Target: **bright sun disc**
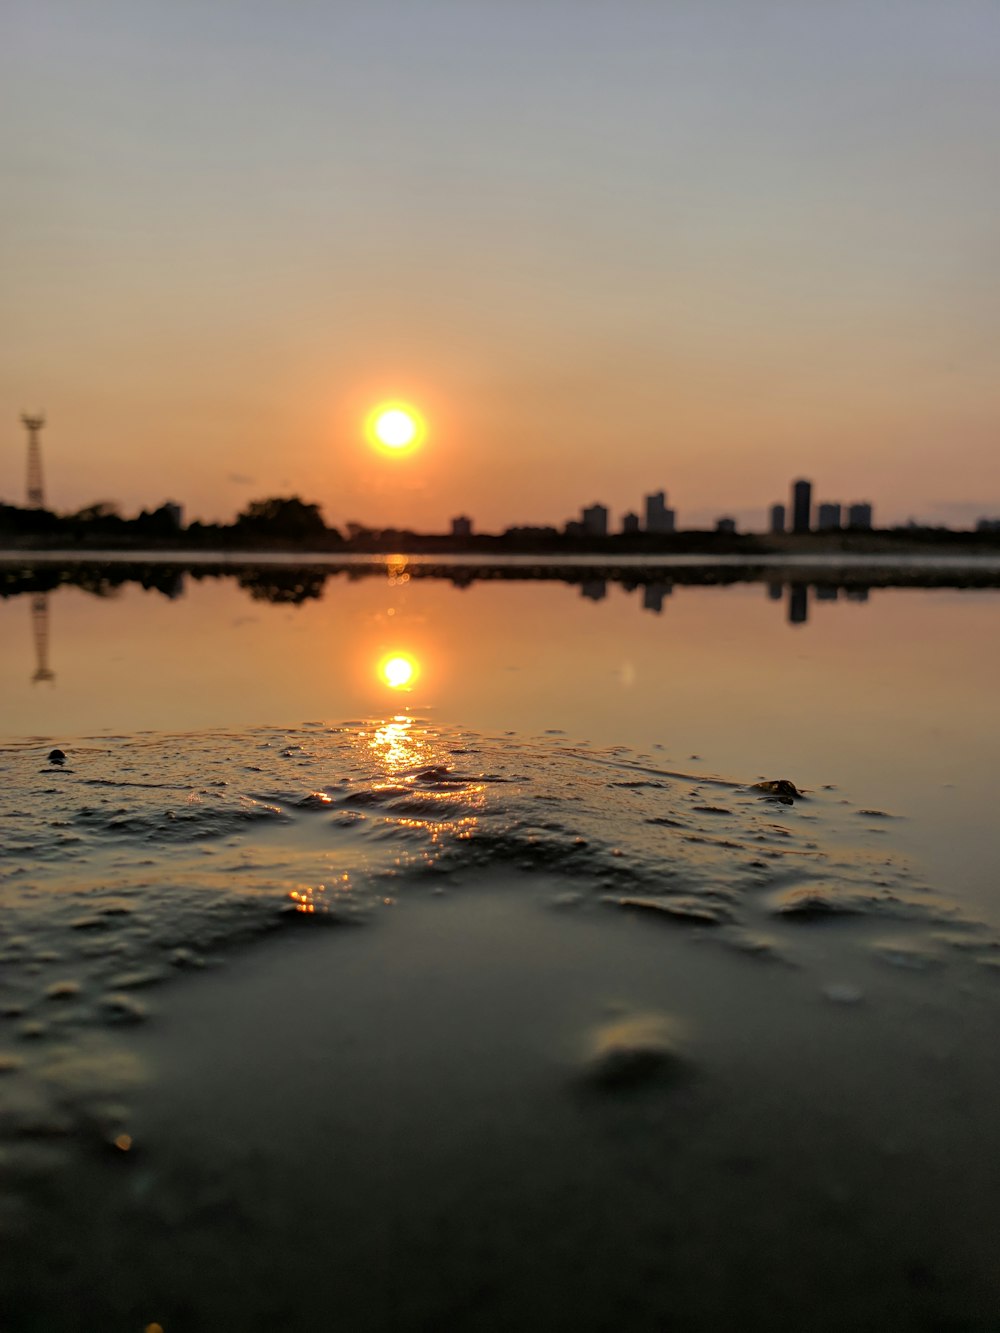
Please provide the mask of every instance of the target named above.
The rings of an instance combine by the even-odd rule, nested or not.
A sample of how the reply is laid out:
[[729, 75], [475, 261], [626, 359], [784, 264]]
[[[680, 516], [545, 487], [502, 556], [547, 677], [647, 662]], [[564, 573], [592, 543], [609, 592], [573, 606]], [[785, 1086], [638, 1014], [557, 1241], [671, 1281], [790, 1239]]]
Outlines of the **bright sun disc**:
[[370, 442], [387, 453], [398, 454], [407, 453], [422, 442], [425, 432], [424, 422], [417, 410], [404, 402], [381, 403], [369, 414], [366, 425], [366, 433]]
[[403, 447], [411, 443], [416, 433], [416, 426], [412, 417], [401, 409], [391, 409], [381, 414], [377, 419], [375, 425], [375, 432], [378, 439], [387, 446], [395, 448]]
[[418, 667], [414, 658], [408, 654], [396, 652], [388, 655], [381, 660], [378, 667], [378, 673], [383, 683], [393, 689], [405, 689], [409, 687], [415, 682], [418, 672]]

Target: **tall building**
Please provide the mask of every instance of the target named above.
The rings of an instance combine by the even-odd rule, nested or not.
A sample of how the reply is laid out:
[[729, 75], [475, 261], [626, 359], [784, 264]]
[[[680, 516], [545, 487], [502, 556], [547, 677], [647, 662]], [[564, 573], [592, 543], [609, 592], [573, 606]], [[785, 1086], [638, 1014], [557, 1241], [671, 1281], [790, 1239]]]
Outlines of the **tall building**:
[[608, 528], [608, 509], [600, 503], [596, 503], [582, 510], [582, 526], [584, 534], [592, 536], [606, 536]]
[[841, 503], [826, 502], [818, 504], [817, 519], [817, 528], [822, 531], [839, 530], [841, 527], [842, 507]]
[[786, 528], [786, 508], [784, 504], [776, 503], [771, 506], [770, 511], [770, 525], [769, 529], [770, 533], [775, 534], [784, 533]]
[[666, 505], [666, 493], [662, 490], [645, 497], [646, 523], [646, 531], [650, 533], [673, 533], [675, 529], [675, 511]]
[[623, 515], [622, 524], [622, 531], [623, 535], [634, 535], [640, 533], [640, 525], [639, 516], [635, 513], [630, 511]]
[[458, 538], [465, 538], [472, 535], [472, 520], [466, 516], [458, 516], [451, 519], [451, 536]]
[[797, 533], [808, 533], [811, 529], [812, 485], [810, 481], [801, 479], [794, 482], [792, 490], [792, 532]]
[[847, 512], [847, 527], [852, 528], [870, 530], [873, 525], [873, 512], [872, 505], [867, 502], [857, 502], [850, 505]]

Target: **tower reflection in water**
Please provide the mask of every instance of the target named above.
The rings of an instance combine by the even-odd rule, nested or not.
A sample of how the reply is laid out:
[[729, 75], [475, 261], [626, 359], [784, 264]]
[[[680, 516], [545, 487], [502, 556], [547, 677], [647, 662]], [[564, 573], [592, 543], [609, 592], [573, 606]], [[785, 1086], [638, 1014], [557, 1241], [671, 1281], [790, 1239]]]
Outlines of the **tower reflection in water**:
[[49, 660], [50, 627], [49, 622], [49, 593], [35, 593], [31, 599], [31, 615], [35, 662], [36, 669], [32, 677], [32, 683], [46, 682], [54, 683], [56, 674], [50, 669]]

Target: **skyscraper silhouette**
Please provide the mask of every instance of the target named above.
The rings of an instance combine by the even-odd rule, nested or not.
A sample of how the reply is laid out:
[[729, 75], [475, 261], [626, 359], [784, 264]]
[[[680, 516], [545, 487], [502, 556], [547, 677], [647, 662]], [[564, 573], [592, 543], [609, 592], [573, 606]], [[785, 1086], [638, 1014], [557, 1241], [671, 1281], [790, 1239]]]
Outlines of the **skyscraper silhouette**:
[[792, 490], [792, 512], [793, 518], [792, 531], [797, 534], [809, 532], [811, 527], [812, 485], [810, 481], [801, 479], [794, 482]]
[[675, 529], [675, 511], [666, 505], [666, 493], [662, 490], [645, 497], [646, 531], [650, 533], [673, 533]]

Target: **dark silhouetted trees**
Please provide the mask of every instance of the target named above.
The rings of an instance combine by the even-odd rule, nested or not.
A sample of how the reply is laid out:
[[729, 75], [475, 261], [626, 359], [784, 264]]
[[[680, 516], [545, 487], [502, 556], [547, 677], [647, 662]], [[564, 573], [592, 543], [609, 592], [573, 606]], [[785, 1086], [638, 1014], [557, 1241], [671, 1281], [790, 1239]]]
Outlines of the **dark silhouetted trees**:
[[302, 543], [328, 540], [332, 534], [339, 537], [335, 529], [328, 529], [322, 517], [318, 505], [304, 502], [297, 496], [285, 498], [274, 498], [252, 501], [237, 519], [233, 527], [241, 539]]

